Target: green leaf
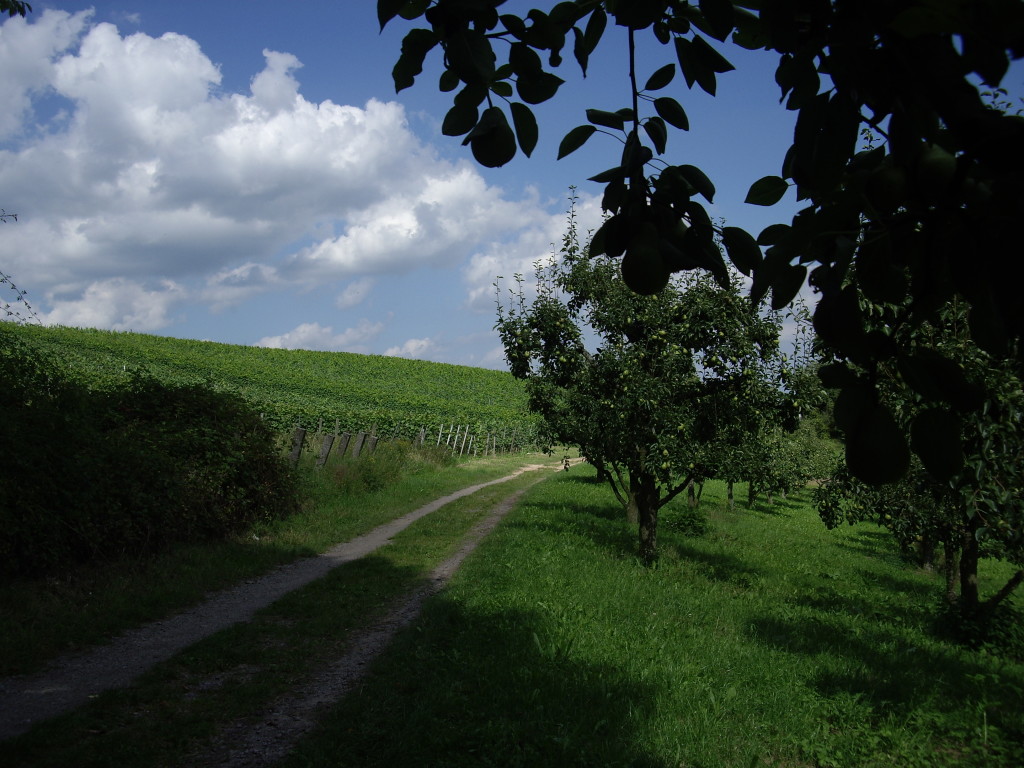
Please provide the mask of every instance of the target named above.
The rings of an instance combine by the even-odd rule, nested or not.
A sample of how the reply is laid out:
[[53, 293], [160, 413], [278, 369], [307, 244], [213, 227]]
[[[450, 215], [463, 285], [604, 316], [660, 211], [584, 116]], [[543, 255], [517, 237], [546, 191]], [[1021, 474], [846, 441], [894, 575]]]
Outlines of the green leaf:
[[588, 53], [592, 53], [598, 45], [607, 25], [607, 16], [604, 10], [597, 6], [591, 14], [585, 29], [584, 36], [584, 41], [585, 47]]
[[963, 413], [974, 411], [981, 408], [985, 400], [985, 391], [983, 387], [970, 381], [959, 364], [933, 349], [921, 349], [913, 355], [899, 359], [897, 363], [898, 369], [905, 382], [925, 399], [931, 401], [942, 400], [948, 403], [956, 410]]
[[632, 291], [641, 295], [653, 295], [663, 290], [669, 281], [670, 273], [662, 259], [659, 244], [659, 235], [656, 227], [651, 221], [645, 221], [632, 234], [621, 264], [621, 272], [623, 280]]
[[789, 187], [788, 183], [779, 176], [765, 176], [752, 184], [744, 201], [745, 203], [766, 206], [774, 205], [784, 196]]
[[590, 250], [590, 255], [600, 255], [604, 254], [612, 258], [617, 258], [622, 255], [628, 242], [628, 225], [624, 216], [620, 215], [608, 217], [595, 233], [591, 241]]
[[714, 185], [706, 175], [698, 168], [692, 165], [681, 165], [679, 168], [684, 177], [709, 203], [713, 203], [713, 199], [716, 191]]
[[463, 143], [469, 143], [475, 159], [482, 165], [490, 168], [499, 167], [510, 161], [516, 154], [516, 137], [500, 107], [491, 107], [485, 110], [476, 126], [467, 136]]
[[735, 9], [731, 0], [699, 0], [698, 6], [704, 18], [710, 26], [716, 39], [724, 42], [735, 26]]
[[850, 380], [845, 380], [841, 390], [836, 398], [833, 410], [833, 417], [839, 429], [848, 435], [855, 431], [859, 425], [863, 423], [868, 415], [876, 406], [876, 399], [869, 385], [859, 379], [854, 378]]
[[649, 91], [658, 90], [667, 86], [674, 78], [676, 69], [674, 63], [669, 63], [660, 68], [651, 75], [644, 87], [643, 91]]
[[399, 11], [399, 16], [406, 20], [412, 20], [424, 15], [432, 0], [407, 0]]
[[963, 468], [965, 458], [961, 437], [961, 421], [957, 416], [941, 409], [930, 409], [918, 413], [911, 422], [910, 432], [911, 438], [911, 446], [931, 475], [940, 482], [948, 481]]
[[530, 157], [537, 143], [539, 133], [536, 119], [532, 111], [526, 106], [518, 102], [511, 102], [511, 110], [513, 123], [520, 147], [526, 156]]
[[538, 54], [532, 49], [524, 43], [515, 43], [510, 46], [508, 61], [514, 72], [518, 75], [537, 75], [542, 73], [543, 69], [541, 60]]
[[604, 183], [624, 179], [625, 173], [621, 166], [615, 166], [587, 179], [596, 183]]
[[387, 23], [396, 16], [401, 8], [406, 4], [407, 0], [378, 0], [377, 5], [377, 15], [381, 30], [383, 30]]
[[601, 8], [597, 7], [592, 11], [584, 32], [573, 26], [574, 40], [574, 55], [585, 78], [587, 72], [590, 54], [594, 51], [602, 36], [607, 23], [607, 16]]
[[500, 97], [508, 99], [513, 95], [513, 89], [510, 83], [506, 81], [499, 80], [492, 83], [490, 87], [491, 91]]
[[691, 41], [681, 37], [675, 37], [675, 45], [677, 58], [689, 89], [696, 83], [706, 92], [714, 97], [716, 90], [716, 80], [714, 71], [709, 67], [701, 56], [695, 52], [695, 46]]
[[557, 159], [561, 159], [578, 149], [597, 131], [594, 125], [580, 125], [570, 131], [564, 136], [559, 145]]
[[865, 418], [847, 434], [846, 447], [846, 459], [851, 472], [862, 481], [871, 485], [879, 485], [895, 481], [903, 477], [909, 467], [910, 453], [905, 437], [890, 410], [885, 405], [878, 405], [866, 413]]
[[446, 42], [445, 52], [448, 66], [459, 74], [461, 80], [470, 84], [488, 86], [493, 81], [496, 65], [496, 58], [489, 39], [479, 30], [469, 28], [450, 35]]
[[735, 67], [699, 35], [694, 35], [692, 42], [692, 52], [707, 68], [716, 73], [723, 73], [731, 71], [735, 69]]
[[659, 154], [665, 153], [667, 142], [667, 129], [663, 120], [659, 116], [647, 119], [643, 124], [645, 131], [654, 145], [655, 151]]
[[525, 24], [521, 18], [515, 15], [507, 14], [499, 17], [500, 22], [504, 25], [505, 29], [509, 31], [513, 36], [519, 40], [523, 40], [527, 33], [527, 29]]
[[523, 101], [529, 104], [539, 104], [552, 98], [564, 80], [549, 72], [541, 72], [536, 74], [528, 75], [521, 74], [517, 77], [516, 86], [518, 94]]
[[625, 118], [618, 113], [595, 109], [586, 109], [586, 117], [591, 123], [616, 130], [623, 130], [625, 125]]
[[415, 77], [421, 73], [423, 62], [427, 53], [438, 43], [439, 39], [433, 31], [425, 29], [412, 29], [403, 39], [400, 56], [392, 71], [393, 80], [395, 84], [396, 93], [414, 84]]
[[754, 238], [744, 230], [737, 227], [725, 227], [722, 231], [722, 241], [729, 257], [736, 268], [746, 276], [750, 276], [751, 272], [761, 263], [763, 257], [761, 251]]
[[654, 100], [654, 106], [658, 115], [663, 118], [666, 122], [679, 129], [685, 131], [689, 130], [689, 125], [688, 118], [683, 108], [674, 98], [666, 97], [662, 97]]
[[447, 113], [442, 124], [442, 133], [447, 136], [460, 136], [470, 131], [477, 124], [479, 113], [475, 105], [465, 105], [455, 104]]
[[773, 310], [779, 310], [789, 305], [802, 287], [806, 278], [806, 267], [799, 265], [789, 265], [786, 269], [782, 270], [772, 284], [772, 296], [771, 305]]
[[449, 92], [455, 90], [461, 82], [458, 76], [454, 71], [446, 69], [441, 73], [439, 80], [439, 90], [442, 92]]

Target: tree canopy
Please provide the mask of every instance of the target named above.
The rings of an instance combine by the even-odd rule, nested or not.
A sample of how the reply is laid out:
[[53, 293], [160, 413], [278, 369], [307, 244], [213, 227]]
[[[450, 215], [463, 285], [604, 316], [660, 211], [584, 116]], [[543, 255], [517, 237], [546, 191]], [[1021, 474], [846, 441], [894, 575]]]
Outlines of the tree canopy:
[[508, 306], [499, 300], [498, 327], [512, 375], [526, 382], [531, 408], [542, 416], [554, 442], [577, 446], [610, 484], [630, 520], [639, 526], [639, 554], [646, 563], [656, 558], [658, 511], [693, 481], [717, 475], [746, 439], [766, 429], [786, 405], [780, 388], [779, 319], [744, 300], [734, 285], [722, 287], [703, 274], [674, 277], [658, 295], [644, 296], [629, 290], [614, 259], [589, 252], [579, 239], [573, 209], [559, 256], [537, 266], [537, 296], [528, 302], [522, 282], [518, 281]]
[[[480, 164], [494, 168], [536, 148], [540, 127], [530, 107], [559, 97], [568, 47], [582, 75], [610, 35], [626, 35], [631, 86], [627, 106], [614, 112], [588, 108], [585, 123], [569, 131], [560, 143], [559, 158], [573, 152], [599, 132], [615, 135], [608, 166], [589, 179], [604, 185], [602, 204], [609, 217], [594, 237], [592, 251], [619, 260], [626, 284], [640, 294], [657, 294], [675, 271], [704, 268], [723, 284], [729, 279], [724, 256], [753, 281], [750, 298], [783, 308], [807, 282], [821, 295], [813, 316], [816, 331], [835, 351], [836, 363], [821, 370], [824, 383], [841, 391], [836, 405], [846, 413], [847, 459], [852, 473], [874, 484], [902, 478], [910, 464], [911, 447], [890, 406], [880, 395], [880, 383], [891, 369], [923, 397], [954, 405], [952, 418], [914, 424], [924, 443], [947, 447], [941, 464], [949, 471], [960, 469], [962, 416], [982, 406], [984, 398], [963, 399], [965, 376], [960, 364], [940, 351], [924, 353], [899, 330], [929, 323], [955, 297], [965, 304], [970, 337], [986, 352], [1020, 363], [1024, 305], [1019, 298], [1019, 223], [1024, 215], [1024, 120], [984, 93], [997, 93], [1012, 61], [1024, 56], [1024, 4], [1013, 0], [584, 0], [545, 3], [522, 16], [502, 11], [503, 0], [377, 0], [381, 28], [397, 17], [426, 23], [407, 32], [393, 74], [397, 91], [413, 85], [428, 54], [438, 48], [444, 57], [439, 89], [454, 95], [442, 132], [462, 139]], [[668, 161], [670, 132], [690, 129], [678, 80], [715, 96], [733, 46], [771, 51], [779, 57], [775, 75], [784, 108], [797, 112], [793, 143], [779, 163], [779, 174], [753, 182], [746, 202], [773, 206], [792, 186], [805, 206], [791, 219], [755, 233], [712, 223], [703, 204], [714, 198], [715, 184], [690, 158]], [[665, 49], [665, 63], [651, 72], [636, 72], [637, 46]], [[889, 324], [880, 330], [866, 321], [870, 305], [882, 301], [889, 305]], [[946, 381], [938, 388], [920, 382]]]

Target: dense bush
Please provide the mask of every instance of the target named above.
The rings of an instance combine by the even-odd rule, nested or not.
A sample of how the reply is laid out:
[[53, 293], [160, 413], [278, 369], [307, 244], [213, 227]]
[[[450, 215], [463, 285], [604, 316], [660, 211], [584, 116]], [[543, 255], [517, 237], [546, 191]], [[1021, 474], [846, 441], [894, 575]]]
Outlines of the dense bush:
[[166, 385], [140, 375], [110, 390], [89, 389], [60, 363], [0, 328], [0, 575], [7, 578], [57, 573], [68, 564], [126, 556], [142, 556], [172, 543], [224, 536], [258, 521], [291, 513], [297, 504], [296, 486], [268, 428], [240, 397], [196, 385]]

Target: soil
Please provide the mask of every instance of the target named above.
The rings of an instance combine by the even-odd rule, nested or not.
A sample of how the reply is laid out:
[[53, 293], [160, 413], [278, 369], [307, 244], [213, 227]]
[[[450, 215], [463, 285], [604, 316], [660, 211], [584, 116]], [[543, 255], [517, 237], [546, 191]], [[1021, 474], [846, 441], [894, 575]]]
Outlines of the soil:
[[[231, 625], [249, 620], [256, 612], [289, 593], [321, 577], [335, 567], [373, 552], [410, 524], [450, 502], [531, 471], [552, 467], [532, 464], [502, 478], [468, 487], [432, 502], [366, 534], [336, 546], [322, 554], [275, 569], [263, 577], [210, 595], [205, 601], [173, 617], [126, 632], [105, 645], [86, 652], [60, 658], [39, 674], [0, 679], [0, 740], [18, 736], [36, 724], [77, 707], [106, 690], [127, 686], [151, 667], [204, 638]], [[258, 722], [230, 723], [218, 736], [212, 749], [189, 764], [231, 766], [267, 765], [287, 753], [294, 742], [314, 725], [316, 710], [344, 695], [396, 632], [417, 617], [423, 601], [445, 584], [466, 556], [515, 504], [522, 491], [509, 496], [469, 533], [458, 553], [435, 569], [427, 586], [404, 596], [390, 607], [383, 619], [356, 636], [345, 655], [314, 675], [305, 685], [273, 704]]]

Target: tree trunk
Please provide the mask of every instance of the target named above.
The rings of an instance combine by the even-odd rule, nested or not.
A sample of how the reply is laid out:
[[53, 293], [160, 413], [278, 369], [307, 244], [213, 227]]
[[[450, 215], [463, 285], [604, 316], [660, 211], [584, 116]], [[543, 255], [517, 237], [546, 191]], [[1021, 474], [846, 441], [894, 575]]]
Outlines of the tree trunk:
[[752, 480], [748, 482], [748, 491], [747, 508], [752, 509], [757, 497], [755, 484]]
[[688, 504], [689, 508], [695, 508], [697, 505], [697, 498], [695, 490], [695, 485], [693, 480], [691, 479], [688, 484], [687, 488]]
[[656, 478], [652, 475], [645, 473], [639, 473], [630, 477], [630, 507], [635, 509], [639, 531], [639, 555], [642, 562], [646, 565], [652, 565], [657, 559], [657, 525], [659, 497]]
[[729, 510], [734, 510], [734, 483], [730, 480], [727, 484], [727, 505]]
[[946, 603], [951, 608], [957, 605], [958, 601], [957, 586], [957, 581], [959, 573], [959, 550], [953, 540], [952, 535], [943, 541], [944, 555], [944, 572], [946, 585], [945, 594]]
[[971, 619], [977, 615], [979, 606], [978, 569], [979, 556], [979, 547], [976, 534], [980, 524], [980, 519], [976, 514], [970, 520], [964, 533], [959, 567], [960, 577], [960, 611], [962, 619]]

